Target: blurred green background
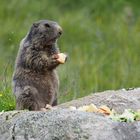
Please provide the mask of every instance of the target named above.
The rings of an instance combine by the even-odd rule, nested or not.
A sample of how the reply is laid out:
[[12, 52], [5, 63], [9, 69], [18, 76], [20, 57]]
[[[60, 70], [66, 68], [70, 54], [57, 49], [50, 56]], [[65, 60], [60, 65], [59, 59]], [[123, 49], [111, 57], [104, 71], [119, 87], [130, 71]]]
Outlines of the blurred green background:
[[117, 89], [135, 87], [140, 87], [140, 9], [140, 0], [119, 0], [115, 1], [111, 0], [11, 0], [13, 1], [5, 0], [0, 0], [0, 26], [1, 24], [0, 33], [0, 110], [9, 110], [14, 109], [15, 103], [14, 98], [12, 94], [11, 83], [12, 74], [14, 69], [14, 63], [21, 39], [25, 36], [33, 22], [42, 19], [48, 19], [56, 21], [62, 26], [64, 33], [62, 37], [58, 41], [61, 52], [65, 52], [69, 55], [69, 59], [66, 64], [62, 65], [58, 68], [60, 79], [60, 86], [59, 103], [65, 102], [80, 97], [85, 96], [93, 92], [102, 91], [109, 89]]

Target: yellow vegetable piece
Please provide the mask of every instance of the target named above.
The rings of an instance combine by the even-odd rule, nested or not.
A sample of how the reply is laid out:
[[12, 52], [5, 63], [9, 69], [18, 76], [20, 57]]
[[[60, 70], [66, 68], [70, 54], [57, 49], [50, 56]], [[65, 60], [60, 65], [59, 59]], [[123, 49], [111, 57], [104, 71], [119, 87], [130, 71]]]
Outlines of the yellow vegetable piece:
[[66, 60], [67, 56], [67, 55], [63, 53], [58, 53], [60, 54], [56, 54], [58, 55], [58, 59], [57, 60], [62, 64], [64, 64]]
[[97, 107], [93, 104], [90, 104], [87, 109], [87, 112], [97, 112], [98, 111]]

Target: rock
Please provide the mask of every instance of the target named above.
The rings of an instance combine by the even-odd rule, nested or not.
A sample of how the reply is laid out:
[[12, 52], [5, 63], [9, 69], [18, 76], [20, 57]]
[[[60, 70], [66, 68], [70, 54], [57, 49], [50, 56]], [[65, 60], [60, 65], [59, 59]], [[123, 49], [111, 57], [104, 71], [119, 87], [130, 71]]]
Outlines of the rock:
[[92, 95], [67, 103], [61, 105], [56, 109], [49, 111], [45, 112], [37, 111], [18, 111], [0, 112], [0, 140], [140, 140], [140, 120], [132, 123], [127, 123], [117, 122], [113, 121], [106, 116], [103, 116], [100, 114], [83, 112], [81, 111], [66, 109], [69, 105], [81, 106], [79, 105], [94, 103], [99, 106], [103, 104], [108, 104], [106, 105], [111, 106], [114, 108], [123, 110], [125, 108], [132, 108], [137, 109], [140, 105], [140, 89], [137, 89], [129, 91], [122, 90], [116, 91], [108, 91]]
[[93, 94], [90, 95], [76, 100], [73, 100], [69, 102], [59, 105], [59, 107], [63, 108], [67, 108], [67, 107], [71, 106], [80, 107], [78, 106], [88, 105], [92, 103], [96, 105], [98, 107], [102, 105], [107, 105], [109, 108], [114, 109], [118, 112], [122, 113], [124, 110], [130, 108], [135, 110], [140, 109], [140, 88], [138, 88], [134, 89], [126, 90], [124, 89], [116, 91], [112, 90], [102, 92]]

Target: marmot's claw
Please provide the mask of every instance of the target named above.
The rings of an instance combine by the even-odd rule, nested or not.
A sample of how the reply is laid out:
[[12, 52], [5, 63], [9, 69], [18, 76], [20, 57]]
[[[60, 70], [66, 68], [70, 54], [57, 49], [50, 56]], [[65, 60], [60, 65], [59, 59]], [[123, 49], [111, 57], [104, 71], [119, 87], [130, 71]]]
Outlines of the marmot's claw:
[[52, 109], [52, 106], [48, 104], [46, 104], [45, 108], [48, 109]]
[[44, 112], [52, 109], [52, 106], [48, 104], [47, 103], [45, 107], [40, 109], [40, 111], [44, 111]]
[[40, 111], [46, 112], [48, 110], [45, 108], [40, 108]]

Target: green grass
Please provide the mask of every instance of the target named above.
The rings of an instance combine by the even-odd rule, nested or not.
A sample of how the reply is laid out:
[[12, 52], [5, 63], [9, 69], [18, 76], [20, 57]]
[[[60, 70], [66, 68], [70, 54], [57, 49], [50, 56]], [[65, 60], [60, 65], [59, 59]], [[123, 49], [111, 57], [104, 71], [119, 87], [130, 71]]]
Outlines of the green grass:
[[49, 19], [57, 21], [62, 26], [64, 33], [58, 42], [61, 51], [66, 52], [69, 56], [67, 63], [59, 67], [58, 70], [60, 78], [60, 85], [59, 102], [61, 103], [80, 97], [85, 96], [93, 92], [101, 91], [109, 89], [116, 89], [134, 87], [140, 86], [140, 20], [140, 14], [138, 5], [140, 1], [136, 0], [132, 2], [128, 0], [117, 0], [119, 1], [103, 0], [100, 1], [96, 0], [92, 1], [88, 0], [87, 1], [81, 0], [74, 1], [74, 0], [57, 1], [53, 0], [49, 1], [44, 0], [38, 1], [30, 0], [30, 2], [26, 0], [21, 1], [17, 0], [10, 1], [6, 0], [1, 2], [0, 9], [0, 21], [1, 25], [0, 38], [0, 82], [0, 111], [5, 110], [9, 110], [14, 109], [15, 103], [11, 87], [11, 81], [15, 59], [18, 49], [20, 40], [24, 37], [33, 22], [42, 19]]

